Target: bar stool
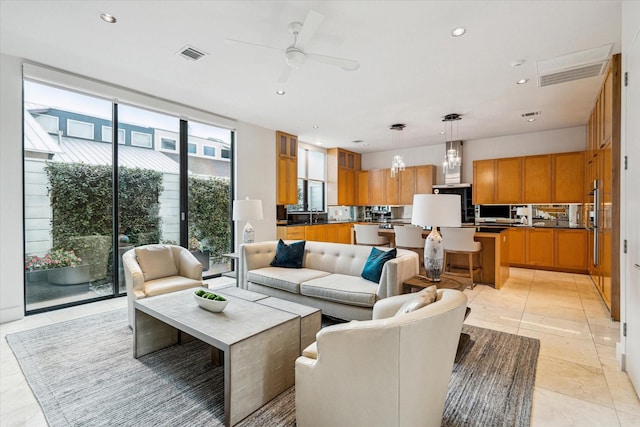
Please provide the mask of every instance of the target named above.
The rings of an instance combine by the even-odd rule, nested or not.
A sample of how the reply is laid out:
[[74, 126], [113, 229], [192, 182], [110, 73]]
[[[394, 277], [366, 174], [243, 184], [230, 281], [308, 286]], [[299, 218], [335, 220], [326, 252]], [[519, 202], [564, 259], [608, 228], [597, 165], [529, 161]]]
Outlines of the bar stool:
[[378, 235], [379, 230], [379, 226], [374, 224], [372, 225], [358, 224], [354, 224], [355, 236], [355, 243], [359, 245], [380, 246], [389, 246], [390, 242], [388, 237]]
[[422, 227], [410, 225], [403, 226], [394, 226], [395, 242], [395, 246], [399, 248], [411, 250], [415, 252], [419, 255], [419, 274], [424, 276], [426, 273], [424, 265], [424, 255], [425, 239], [422, 235], [423, 231]]
[[[471, 289], [474, 289], [474, 272], [480, 272], [480, 281], [482, 281], [482, 269], [480, 255], [482, 248], [481, 243], [474, 241], [475, 228], [460, 228], [440, 227], [440, 232], [442, 236], [444, 249], [444, 272], [448, 274], [465, 277], [469, 277]], [[448, 257], [449, 254], [468, 254], [468, 267], [458, 266], [452, 264], [451, 257]], [[473, 260], [473, 254], [478, 254], [478, 264], [474, 267]], [[468, 270], [464, 272], [457, 272], [451, 270]]]

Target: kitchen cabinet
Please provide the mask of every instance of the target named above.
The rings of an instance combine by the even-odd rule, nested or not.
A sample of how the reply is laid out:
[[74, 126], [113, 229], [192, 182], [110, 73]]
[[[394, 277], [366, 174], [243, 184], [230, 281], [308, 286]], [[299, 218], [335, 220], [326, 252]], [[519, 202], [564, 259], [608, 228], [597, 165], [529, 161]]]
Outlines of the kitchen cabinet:
[[391, 175], [391, 169], [385, 169], [385, 196], [383, 204], [388, 205], [399, 205], [399, 185], [401, 171], [394, 176]]
[[[436, 182], [436, 167], [433, 165], [421, 165], [415, 167], [415, 194], [432, 194], [432, 187]], [[410, 204], [414, 204], [412, 200]]]
[[336, 238], [334, 241], [337, 243], [344, 243], [349, 244], [351, 243], [352, 227], [352, 223], [341, 223], [335, 224], [336, 230]]
[[585, 160], [583, 152], [573, 152], [569, 153], [554, 154], [553, 157], [552, 203], [584, 203], [587, 191], [584, 186], [584, 178]]
[[510, 241], [509, 248], [509, 264], [526, 265], [525, 248], [525, 228], [510, 228], [509, 231], [509, 237]]
[[342, 205], [347, 205], [352, 206], [357, 204], [356, 189], [356, 172], [360, 169], [361, 159], [360, 154], [346, 150], [337, 148], [327, 149], [327, 204], [331, 206]]
[[356, 204], [359, 206], [365, 206], [369, 205], [369, 171], [356, 171], [356, 183], [357, 187], [356, 196]]
[[519, 156], [514, 158], [506, 158], [496, 159], [495, 163], [496, 173], [495, 180], [496, 186], [495, 199], [495, 203], [504, 204], [513, 204], [522, 202], [522, 160]]
[[473, 204], [490, 204], [495, 203], [495, 185], [496, 181], [495, 174], [495, 162], [493, 159], [473, 161]]
[[399, 180], [399, 205], [413, 205], [413, 197], [416, 192], [416, 167], [407, 167], [404, 171], [399, 172], [398, 176]]
[[551, 155], [542, 155], [538, 156], [528, 156], [523, 158], [522, 167], [523, 165], [523, 200], [527, 203], [548, 203], [551, 199], [551, 167], [552, 159]]
[[384, 205], [386, 200], [386, 169], [376, 169], [374, 170], [369, 170], [369, 205]]
[[554, 230], [554, 251], [555, 257], [554, 262], [554, 266], [560, 269], [587, 271], [587, 230], [583, 229], [577, 229], [575, 230]]
[[525, 233], [526, 257], [526, 264], [529, 266], [553, 267], [554, 263], [554, 229], [542, 229], [528, 228]]
[[289, 226], [285, 227], [277, 227], [277, 238], [284, 240], [303, 240], [306, 238], [305, 233], [306, 226]]
[[277, 169], [276, 203], [281, 205], [290, 204], [297, 204], [297, 159], [298, 143], [297, 136], [285, 133], [277, 130], [276, 135]]

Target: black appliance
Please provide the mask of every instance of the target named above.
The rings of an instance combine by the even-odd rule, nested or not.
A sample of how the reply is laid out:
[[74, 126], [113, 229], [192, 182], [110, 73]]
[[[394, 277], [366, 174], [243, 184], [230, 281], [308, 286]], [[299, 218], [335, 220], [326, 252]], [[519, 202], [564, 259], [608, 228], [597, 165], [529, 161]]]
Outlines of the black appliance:
[[508, 205], [479, 205], [479, 218], [488, 219], [498, 219], [496, 218], [504, 219], [508, 219], [511, 217], [510, 206]]
[[472, 224], [475, 223], [475, 215], [474, 206], [472, 200], [472, 184], [449, 184], [447, 185], [433, 185], [433, 194], [457, 194], [461, 196], [461, 219], [462, 223]]

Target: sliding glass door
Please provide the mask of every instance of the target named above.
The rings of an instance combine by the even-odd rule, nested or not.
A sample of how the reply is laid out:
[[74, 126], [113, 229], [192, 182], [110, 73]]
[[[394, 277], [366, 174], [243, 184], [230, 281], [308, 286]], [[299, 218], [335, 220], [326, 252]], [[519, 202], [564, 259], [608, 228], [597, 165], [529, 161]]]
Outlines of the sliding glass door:
[[189, 247], [203, 265], [203, 275], [209, 277], [229, 270], [228, 260], [221, 255], [232, 249], [230, 216], [232, 131], [135, 106], [122, 104], [36, 82], [24, 80], [24, 127], [25, 285], [26, 313], [32, 313], [125, 294], [126, 287], [121, 260], [123, 254], [137, 246], [158, 243], [176, 244]]

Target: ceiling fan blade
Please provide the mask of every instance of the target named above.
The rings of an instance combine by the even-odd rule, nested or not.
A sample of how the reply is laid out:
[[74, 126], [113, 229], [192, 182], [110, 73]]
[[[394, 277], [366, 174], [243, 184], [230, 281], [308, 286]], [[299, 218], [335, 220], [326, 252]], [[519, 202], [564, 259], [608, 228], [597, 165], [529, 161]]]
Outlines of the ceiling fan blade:
[[312, 38], [318, 29], [324, 19], [323, 15], [313, 10], [309, 10], [297, 39], [295, 46], [299, 49], [303, 49], [306, 45]]
[[281, 52], [285, 52], [285, 50], [283, 49], [278, 48], [270, 46], [263, 45], [249, 42], [232, 39], [225, 39], [225, 43], [231, 45], [245, 45], [254, 47], [263, 48], [274, 50]]
[[311, 60], [341, 67], [344, 71], [356, 71], [359, 67], [359, 62], [355, 60], [315, 54], [306, 53], [306, 57]]
[[290, 76], [292, 69], [290, 66], [286, 65], [282, 71], [280, 76], [277, 81], [279, 83], [286, 83], [288, 80]]

